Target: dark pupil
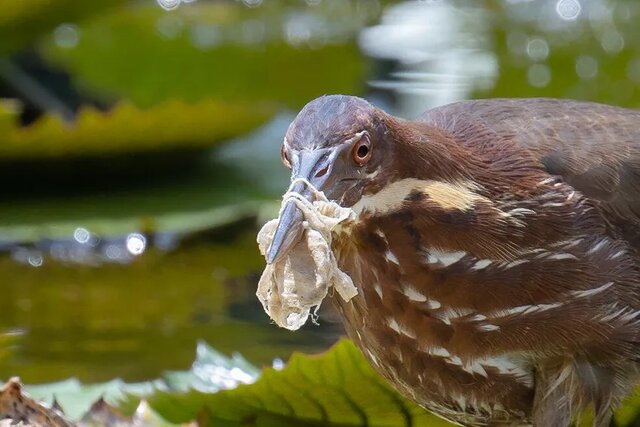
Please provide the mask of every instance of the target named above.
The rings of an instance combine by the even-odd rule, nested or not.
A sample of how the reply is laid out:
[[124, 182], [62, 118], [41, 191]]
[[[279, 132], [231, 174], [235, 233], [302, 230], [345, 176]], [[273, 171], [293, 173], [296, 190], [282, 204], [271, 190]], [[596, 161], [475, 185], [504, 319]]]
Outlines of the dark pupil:
[[357, 151], [357, 154], [359, 158], [363, 158], [366, 157], [369, 151], [368, 147], [365, 145], [363, 145], [359, 147]]

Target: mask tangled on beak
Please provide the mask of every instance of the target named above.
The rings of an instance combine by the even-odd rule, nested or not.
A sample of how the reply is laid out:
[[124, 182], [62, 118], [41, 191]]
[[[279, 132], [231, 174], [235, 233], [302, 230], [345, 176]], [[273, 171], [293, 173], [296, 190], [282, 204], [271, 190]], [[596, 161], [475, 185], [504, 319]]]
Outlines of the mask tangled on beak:
[[[303, 215], [302, 231], [295, 241], [288, 245], [287, 250], [266, 266], [258, 285], [257, 295], [266, 312], [278, 326], [295, 331], [305, 324], [309, 316], [313, 316], [332, 286], [344, 300], [348, 301], [357, 294], [357, 290], [349, 276], [338, 268], [336, 259], [331, 249], [331, 233], [341, 223], [354, 217], [353, 211], [330, 201], [308, 181], [302, 178], [296, 178], [291, 184], [288, 191], [284, 195], [279, 217], [270, 221], [260, 230], [257, 240], [262, 255], [267, 257], [283, 212], [288, 204], [293, 203]], [[312, 201], [291, 189], [300, 182], [304, 183], [313, 195]]]

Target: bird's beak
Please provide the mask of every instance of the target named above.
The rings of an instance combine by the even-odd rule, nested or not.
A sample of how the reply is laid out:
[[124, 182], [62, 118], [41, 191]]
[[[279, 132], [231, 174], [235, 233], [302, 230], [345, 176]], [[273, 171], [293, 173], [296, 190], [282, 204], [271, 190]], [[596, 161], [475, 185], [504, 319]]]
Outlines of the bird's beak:
[[[272, 264], [289, 251], [302, 237], [304, 216], [294, 202], [288, 201], [281, 213], [279, 222], [266, 258], [268, 264]], [[298, 178], [304, 178], [320, 191], [324, 191], [324, 186], [327, 182], [330, 175], [334, 158], [329, 150], [323, 149], [318, 149], [311, 151], [301, 151], [292, 162], [292, 182]], [[310, 201], [314, 201], [313, 194], [304, 182], [298, 181], [290, 191], [297, 192]]]

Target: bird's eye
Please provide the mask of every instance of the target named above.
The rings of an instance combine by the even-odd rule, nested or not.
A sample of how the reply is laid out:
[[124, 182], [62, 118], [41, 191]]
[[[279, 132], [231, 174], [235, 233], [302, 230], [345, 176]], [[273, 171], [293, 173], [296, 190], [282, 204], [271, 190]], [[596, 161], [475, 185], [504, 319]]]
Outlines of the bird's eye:
[[352, 155], [353, 159], [358, 165], [362, 166], [370, 160], [371, 156], [371, 144], [368, 137], [364, 134], [360, 139], [354, 146], [352, 150]]
[[287, 151], [283, 145], [281, 148], [281, 158], [282, 162], [287, 168], [291, 169], [291, 164], [288, 155]]

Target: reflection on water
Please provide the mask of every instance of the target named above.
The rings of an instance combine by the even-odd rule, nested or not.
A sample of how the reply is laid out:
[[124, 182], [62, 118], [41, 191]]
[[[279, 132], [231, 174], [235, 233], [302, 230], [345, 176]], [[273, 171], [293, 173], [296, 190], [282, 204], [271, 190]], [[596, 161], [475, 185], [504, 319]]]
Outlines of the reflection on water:
[[483, 8], [479, 2], [467, 2], [460, 6], [453, 2], [437, 1], [412, 1], [390, 6], [384, 12], [379, 24], [363, 29], [358, 40], [364, 53], [374, 58], [393, 62], [393, 67], [387, 75], [368, 82], [372, 88], [391, 91], [397, 100], [396, 111], [400, 115], [412, 117], [429, 108], [470, 97], [477, 88], [490, 88], [498, 71], [495, 55], [491, 50], [489, 12]]
[[[279, 164], [278, 146], [295, 112], [283, 110], [267, 126], [214, 151], [201, 162], [180, 164], [166, 176], [146, 176], [130, 186], [104, 187], [90, 194], [31, 199], [25, 197], [0, 201], [0, 273], [3, 279], [3, 297], [0, 301], [0, 329], [14, 331], [9, 354], [0, 341], [0, 378], [18, 374], [28, 382], [52, 381], [75, 375], [86, 381], [100, 381], [115, 377], [137, 380], [152, 378], [167, 369], [185, 369], [192, 361], [197, 340], [204, 339], [222, 352], [241, 351], [252, 363], [281, 365], [293, 349], [314, 351], [325, 348], [340, 334], [340, 327], [325, 317], [321, 327], [310, 326], [294, 334], [271, 325], [254, 295], [258, 275], [263, 266], [254, 241], [258, 223], [275, 211], [262, 209], [265, 200], [275, 200], [286, 186], [288, 172]], [[204, 52], [235, 44], [260, 49], [277, 38], [298, 49], [318, 49], [324, 45], [357, 42], [363, 57], [341, 57], [341, 61], [368, 62], [370, 73], [363, 82], [363, 94], [393, 112], [413, 117], [428, 108], [465, 98], [546, 96], [586, 99], [637, 107], [640, 101], [640, 33], [635, 30], [640, 18], [640, 2], [604, 0], [511, 0], [483, 2], [433, 0], [398, 2], [337, 2], [310, 0], [295, 7], [253, 0], [242, 2], [250, 13], [234, 25], [224, 25], [222, 14], [164, 14], [153, 17], [152, 31], [165, 43], [172, 43], [187, 33], [190, 44]], [[52, 32], [53, 43], [62, 49], [74, 50], [86, 37], [79, 24], [64, 23]], [[307, 84], [315, 63], [291, 63], [275, 71], [291, 80], [293, 88]], [[165, 9], [212, 6], [209, 1], [157, 0]], [[337, 61], [335, 70], [346, 65]]]
[[[167, 369], [184, 369], [191, 364], [197, 340], [202, 338], [224, 352], [240, 351], [253, 362], [270, 365], [274, 358], [287, 358], [293, 348], [317, 351], [330, 344], [340, 332], [332, 322], [323, 321], [321, 329], [314, 326], [294, 334], [271, 325], [254, 295], [257, 278], [262, 265], [255, 243], [255, 234], [244, 231], [234, 231], [216, 235], [195, 235], [181, 241], [180, 247], [169, 251], [152, 248], [125, 264], [97, 264], [92, 261], [81, 265], [77, 259], [72, 263], [50, 258], [36, 268], [28, 263], [17, 263], [9, 257], [0, 257], [0, 272], [12, 279], [4, 283], [0, 310], [2, 327], [20, 326], [24, 329], [14, 343], [15, 351], [1, 359], [0, 377], [18, 374], [27, 382], [58, 380], [70, 376], [78, 376], [85, 381], [100, 381], [121, 376], [131, 381], [152, 378]], [[141, 249], [140, 235], [133, 234], [124, 243], [135, 252]], [[254, 229], [249, 222], [238, 228]]]

